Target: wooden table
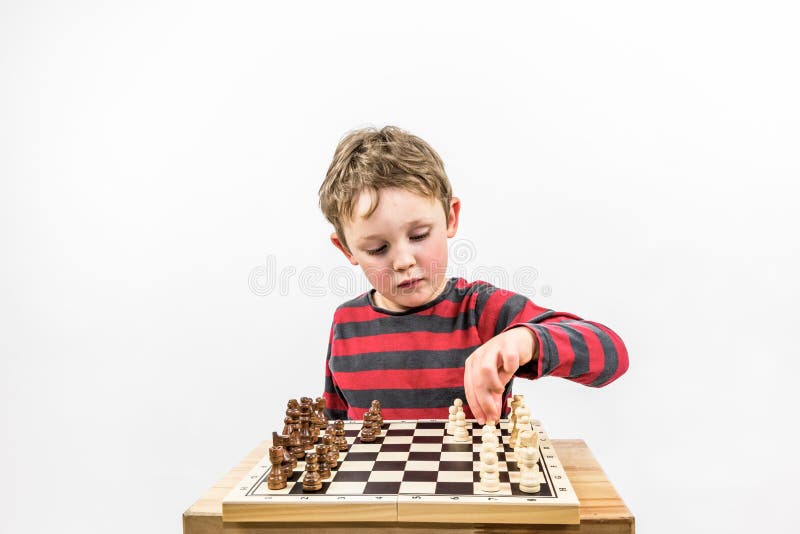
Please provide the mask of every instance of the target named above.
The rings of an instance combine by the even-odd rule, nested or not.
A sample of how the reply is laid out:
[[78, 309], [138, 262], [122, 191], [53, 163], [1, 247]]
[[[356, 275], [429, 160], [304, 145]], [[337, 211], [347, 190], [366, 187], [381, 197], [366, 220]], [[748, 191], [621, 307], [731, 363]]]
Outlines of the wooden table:
[[634, 517], [611, 484], [600, 466], [583, 440], [551, 440], [580, 501], [580, 525], [504, 525], [464, 524], [452, 525], [428, 523], [391, 523], [387, 524], [365, 523], [300, 523], [296, 524], [278, 523], [222, 523], [222, 500], [228, 493], [266, 454], [270, 445], [270, 441], [263, 442], [246, 456], [242, 461], [210, 489], [183, 514], [183, 534], [261, 534], [313, 532], [317, 534], [347, 534], [373, 532], [384, 534], [399, 533], [427, 533], [446, 534], [460, 532], [494, 532], [563, 533], [630, 534], [634, 532]]

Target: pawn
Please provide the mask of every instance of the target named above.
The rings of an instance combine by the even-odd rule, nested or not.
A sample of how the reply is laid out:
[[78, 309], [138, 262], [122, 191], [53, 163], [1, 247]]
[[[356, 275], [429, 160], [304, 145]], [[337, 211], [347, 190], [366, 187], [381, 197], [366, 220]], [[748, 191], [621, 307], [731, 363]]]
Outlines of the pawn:
[[374, 442], [376, 438], [374, 430], [371, 425], [369, 425], [362, 428], [360, 436], [361, 442], [365, 443], [369, 443]]
[[382, 418], [380, 414], [374, 412], [370, 412], [370, 417], [371, 423], [375, 432], [376, 437], [382, 435]]
[[273, 490], [277, 490], [285, 488], [287, 485], [287, 480], [281, 464], [284, 456], [284, 449], [280, 446], [274, 446], [269, 448], [269, 458], [272, 465], [268, 479], [268, 489]]
[[303, 480], [303, 492], [318, 491], [322, 488], [322, 480], [318, 471], [318, 458], [316, 453], [310, 452], [306, 454], [306, 461], [305, 472]]
[[518, 464], [520, 471], [520, 490], [527, 493], [538, 493], [540, 490], [540, 485], [541, 481], [539, 469], [537, 464], [538, 460], [538, 451], [531, 447], [519, 448], [520, 461], [519, 459]]
[[336, 469], [338, 466], [338, 459], [340, 454], [336, 446], [332, 442], [331, 438], [331, 445], [325, 444], [328, 448], [325, 460], [329, 469], [332, 470]]
[[488, 421], [486, 425], [482, 429], [482, 433], [481, 440], [484, 445], [491, 445], [494, 451], [499, 444], [499, 440], [496, 433], [496, 429], [492, 421]]
[[347, 451], [348, 447], [348, 444], [345, 436], [344, 423], [342, 420], [335, 420], [334, 425], [335, 433], [334, 442], [337, 447], [339, 451]]
[[456, 398], [454, 401], [453, 405], [456, 409], [456, 413], [461, 412], [463, 412], [463, 402], [460, 398]]
[[449, 435], [454, 435], [456, 426], [456, 415], [457, 409], [454, 405], [449, 407], [449, 412], [448, 421], [446, 429], [446, 433]]
[[315, 451], [318, 458], [318, 471], [319, 475], [322, 480], [328, 480], [331, 476], [331, 470], [328, 463], [327, 459], [327, 455], [328, 451], [326, 446], [321, 443], [315, 446]]
[[378, 428], [382, 428], [384, 420], [383, 420], [380, 401], [374, 399], [371, 404], [370, 411], [373, 415], [377, 422]]
[[485, 492], [496, 492], [500, 490], [499, 475], [498, 457], [495, 451], [487, 451], [481, 453], [480, 472], [480, 489]]
[[335, 444], [335, 432], [332, 425], [328, 425], [328, 429], [322, 439], [323, 444], [328, 448], [328, 454], [335, 454], [334, 461], [338, 461], [340, 454], [338, 448]]
[[456, 442], [466, 442], [470, 441], [469, 435], [466, 426], [465, 415], [463, 411], [457, 412], [456, 427], [454, 434], [454, 438]]

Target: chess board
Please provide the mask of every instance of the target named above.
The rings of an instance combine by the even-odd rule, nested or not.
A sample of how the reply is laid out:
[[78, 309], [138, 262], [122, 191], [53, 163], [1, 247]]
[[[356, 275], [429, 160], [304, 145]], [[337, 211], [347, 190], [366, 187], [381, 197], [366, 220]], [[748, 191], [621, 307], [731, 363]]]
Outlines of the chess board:
[[338, 466], [319, 492], [304, 492], [302, 486], [305, 463], [300, 460], [284, 490], [269, 490], [266, 484], [271, 465], [267, 455], [234, 488], [222, 503], [223, 520], [238, 522], [424, 522], [476, 523], [579, 524], [578, 499], [552, 446], [539, 421], [532, 421], [533, 430], [539, 434], [541, 485], [539, 493], [525, 493], [519, 490], [520, 473], [509, 445], [508, 420], [500, 421], [502, 452], [498, 446], [500, 491], [492, 493], [481, 492], [479, 466], [482, 427], [473, 420], [466, 423], [472, 442], [460, 443], [446, 433], [447, 420], [384, 421], [381, 436], [372, 443], [362, 443], [358, 436], [362, 422], [345, 422], [345, 433], [349, 448], [340, 454]]

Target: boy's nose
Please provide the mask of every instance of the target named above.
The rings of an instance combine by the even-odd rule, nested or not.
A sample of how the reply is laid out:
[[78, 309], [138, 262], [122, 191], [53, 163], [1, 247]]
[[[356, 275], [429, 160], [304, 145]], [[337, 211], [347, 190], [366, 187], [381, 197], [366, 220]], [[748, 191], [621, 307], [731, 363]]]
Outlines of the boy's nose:
[[414, 266], [416, 263], [415, 259], [413, 255], [407, 251], [399, 251], [395, 256], [393, 260], [393, 269], [397, 271], [404, 271]]

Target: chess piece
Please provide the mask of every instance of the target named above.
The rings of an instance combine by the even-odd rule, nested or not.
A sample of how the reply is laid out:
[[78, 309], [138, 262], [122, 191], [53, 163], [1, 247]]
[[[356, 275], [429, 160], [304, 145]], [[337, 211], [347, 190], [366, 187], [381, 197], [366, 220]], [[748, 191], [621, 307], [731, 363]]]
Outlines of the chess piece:
[[310, 404], [301, 403], [300, 407], [299, 426], [299, 434], [302, 448], [305, 451], [311, 450], [313, 446], [313, 437], [310, 428], [310, 415], [311, 413]]
[[306, 460], [305, 473], [303, 479], [303, 492], [319, 491], [322, 487], [322, 480], [318, 471], [318, 458], [315, 452], [310, 452], [306, 454]]
[[456, 428], [454, 434], [454, 438], [456, 442], [469, 442], [470, 438], [466, 427], [465, 414], [462, 410], [457, 413], [456, 424]]
[[533, 446], [533, 434], [532, 430], [528, 429], [521, 429], [519, 433], [518, 440], [516, 448], [525, 448]]
[[315, 446], [315, 451], [318, 458], [318, 472], [321, 479], [324, 480], [331, 478], [331, 470], [328, 463], [327, 458], [328, 449], [324, 444], [320, 443]]
[[496, 428], [493, 421], [487, 421], [487, 424], [483, 426], [481, 434], [481, 438], [482, 444], [492, 443], [494, 447], [495, 452], [499, 444], [499, 439], [496, 432]]
[[298, 460], [304, 458], [305, 454], [300, 437], [298, 427], [300, 425], [291, 425], [288, 444], [290, 453]]
[[339, 451], [347, 451], [348, 445], [345, 434], [344, 426], [344, 422], [341, 420], [336, 420], [334, 423], [335, 435], [334, 439], [334, 443], [337, 447]]
[[488, 424], [484, 426], [482, 433], [482, 443], [480, 457], [480, 489], [485, 492], [496, 492], [500, 490], [499, 477], [499, 465], [497, 451], [499, 441], [494, 431], [494, 425]]
[[379, 400], [373, 400], [371, 404], [370, 410], [377, 418], [379, 428], [382, 428], [384, 422], [381, 411], [381, 404]]
[[455, 405], [449, 406], [449, 412], [448, 421], [446, 429], [446, 433], [449, 435], [453, 435], [455, 431], [456, 415], [457, 409]]
[[273, 490], [277, 490], [285, 488], [287, 485], [287, 479], [281, 465], [284, 455], [283, 447], [279, 446], [274, 446], [269, 448], [269, 458], [272, 465], [268, 479], [268, 489]]
[[291, 417], [287, 416], [284, 420], [283, 434], [288, 436], [290, 434], [291, 430], [292, 421]]
[[340, 455], [338, 448], [334, 443], [334, 438], [333, 427], [329, 425], [330, 433], [326, 432], [322, 439], [323, 443], [327, 449], [326, 457], [325, 459], [329, 469], [332, 470], [337, 468], [338, 464], [338, 459]]
[[537, 465], [538, 459], [538, 450], [529, 447], [519, 448], [515, 454], [519, 454], [518, 466], [520, 471], [520, 482], [519, 487], [521, 491], [528, 493], [537, 493], [540, 491], [541, 475]]
[[382, 431], [381, 416], [373, 411], [369, 411], [369, 416], [370, 422], [375, 433], [376, 438], [377, 437], [381, 436]]
[[374, 426], [373, 425], [371, 416], [369, 412], [365, 412], [360, 436], [362, 442], [369, 443], [374, 442], [376, 438]]
[[513, 396], [510, 402], [511, 409], [511, 413], [509, 419], [509, 434], [513, 433], [516, 425], [517, 415], [516, 410], [524, 403], [522, 395], [513, 395]]
[[334, 463], [338, 462], [338, 459], [340, 455], [338, 448], [335, 444], [335, 431], [333, 425], [329, 425], [324, 436], [323, 435], [322, 441], [328, 448], [328, 454], [334, 454]]
[[328, 421], [327, 417], [325, 413], [326, 405], [326, 400], [322, 397], [317, 397], [315, 401], [314, 405], [317, 415], [318, 422], [320, 429], [325, 429], [328, 425]]
[[299, 424], [299, 405], [296, 399], [292, 399], [287, 402], [287, 408], [285, 414], [286, 418], [284, 420], [285, 425], [282, 434], [289, 435], [289, 430], [288, 425], [293, 424]]
[[516, 435], [511, 436], [510, 444], [516, 450], [519, 446], [519, 434], [527, 430], [531, 430], [530, 417], [530, 411], [526, 406], [522, 406], [517, 409], [517, 421], [515, 429]]
[[274, 446], [283, 448], [283, 455], [282, 468], [287, 479], [291, 477], [293, 471], [297, 466], [297, 460], [294, 455], [289, 452], [288, 436], [277, 434], [277, 432], [273, 432], [273, 446]]

